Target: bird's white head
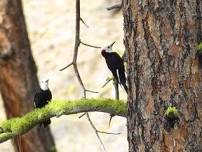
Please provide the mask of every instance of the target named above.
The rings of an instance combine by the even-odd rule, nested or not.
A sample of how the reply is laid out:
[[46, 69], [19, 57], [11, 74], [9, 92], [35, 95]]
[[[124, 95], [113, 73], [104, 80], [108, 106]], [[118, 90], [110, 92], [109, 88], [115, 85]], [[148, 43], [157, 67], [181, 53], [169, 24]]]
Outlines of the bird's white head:
[[102, 48], [102, 52], [112, 53], [110, 52], [112, 52], [112, 48], [115, 42], [115, 40], [113, 43], [107, 46]]
[[49, 89], [48, 85], [49, 81], [49, 79], [45, 79], [41, 81], [41, 89], [44, 90], [48, 90]]

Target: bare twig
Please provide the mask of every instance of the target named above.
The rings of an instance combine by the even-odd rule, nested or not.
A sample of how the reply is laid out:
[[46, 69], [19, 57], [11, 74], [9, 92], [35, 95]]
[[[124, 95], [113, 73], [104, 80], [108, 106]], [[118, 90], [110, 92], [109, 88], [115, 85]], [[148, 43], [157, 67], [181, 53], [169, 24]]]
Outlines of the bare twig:
[[102, 87], [103, 88], [113, 79], [109, 79], [109, 81], [108, 79]]
[[86, 115], [87, 112], [86, 112], [82, 114], [78, 117], [79, 119]]
[[[114, 78], [113, 80], [114, 80], [115, 96], [115, 99], [118, 100], [119, 100], [119, 85], [118, 87], [119, 83], [118, 85], [118, 80]], [[111, 122], [112, 118], [116, 115], [113, 114], [110, 114], [110, 117], [108, 127], [110, 127]]]
[[[111, 79], [107, 79], [105, 83], [102, 87], [103, 89], [112, 79], [114, 83], [115, 93], [115, 99], [118, 100], [119, 100], [119, 86], [117, 85], [119, 85], [117, 80], [114, 78], [109, 78]], [[110, 114], [110, 117], [108, 127], [110, 127], [110, 125], [112, 118], [114, 115], [112, 114]]]
[[[102, 88], [106, 86], [112, 79], [114, 83], [115, 93], [115, 99], [118, 100], [119, 100], [119, 86], [117, 85], [119, 85], [117, 80], [114, 78], [108, 78], [110, 79], [107, 78], [106, 82], [102, 87]], [[108, 127], [110, 127], [110, 125], [112, 118], [114, 115], [112, 114], [110, 114], [110, 117]]]
[[[101, 48], [99, 47], [84, 43], [80, 40], [80, 21], [84, 24], [86, 25], [82, 18], [81, 19], [80, 12], [80, 0], [76, 0], [76, 27], [75, 31], [76, 29], [75, 41], [74, 50], [73, 59], [72, 63], [68, 64], [68, 65], [61, 69], [59, 70], [61, 71], [67, 68], [72, 65], [73, 65], [74, 70], [77, 78], [81, 87], [82, 87], [83, 91], [84, 98], [86, 98], [86, 92], [97, 93], [99, 92], [88, 90], [90, 89], [86, 89], [80, 75], [77, 65], [77, 60], [78, 52], [80, 44], [87, 45], [85, 46], [96, 48]], [[95, 132], [97, 137], [98, 138], [100, 142], [103, 147], [103, 148], [106, 152], [106, 149], [97, 131], [96, 130], [95, 126], [91, 120], [89, 115], [88, 113], [84, 113], [81, 117], [86, 114], [87, 114], [88, 121], [89, 121]]]
[[88, 29], [89, 27], [86, 23], [81, 17], [80, 20]]
[[83, 90], [83, 93], [85, 99], [86, 97], [86, 92], [97, 93], [99, 92], [88, 90], [90, 89], [86, 89], [81, 78], [77, 65], [77, 60], [79, 47], [81, 42], [80, 41], [80, 20], [82, 20], [80, 16], [80, 0], [76, 0], [76, 25], [75, 29], [76, 31], [75, 38], [73, 59], [71, 63], [70, 63], [66, 66], [65, 67], [60, 69], [60, 71], [62, 71], [71, 66], [72, 64], [77, 78]]
[[114, 133], [102, 131], [97, 130], [97, 132], [104, 134], [116, 135], [120, 135], [120, 133]]
[[81, 40], [80, 43], [86, 46], [94, 48], [102, 48], [100, 46], [96, 46], [82, 42]]
[[119, 100], [119, 85], [118, 87], [119, 83], [118, 85], [118, 80], [114, 79], [114, 83], [115, 91], [115, 99], [118, 100]]
[[66, 66], [60, 69], [59, 71], [63, 71], [64, 70], [70, 66], [73, 65], [73, 62], [70, 63]]
[[94, 93], [98, 93], [100, 92], [90, 90], [88, 89], [84, 90], [87, 92]]
[[105, 84], [101, 87], [104, 88], [112, 79], [114, 82], [114, 77], [107, 77]]
[[106, 8], [108, 11], [115, 9], [121, 9], [123, 4], [123, 0], [121, 0], [121, 2], [114, 4]]
[[87, 118], [91, 126], [94, 130], [96, 135], [100, 142], [105, 152], [106, 151], [107, 151], [104, 145], [104, 144], [101, 139], [97, 130], [95, 126], [90, 118], [89, 114], [87, 112]]

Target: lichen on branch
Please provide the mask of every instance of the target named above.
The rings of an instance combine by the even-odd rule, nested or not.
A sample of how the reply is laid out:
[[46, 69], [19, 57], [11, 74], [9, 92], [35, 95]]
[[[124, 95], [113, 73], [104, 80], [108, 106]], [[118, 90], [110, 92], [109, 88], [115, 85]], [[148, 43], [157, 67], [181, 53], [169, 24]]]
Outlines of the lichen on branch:
[[41, 122], [48, 118], [54, 117], [58, 117], [62, 115], [67, 115], [79, 113], [84, 112], [103, 112], [108, 113], [119, 116], [126, 117], [127, 110], [126, 105], [123, 101], [117, 100], [97, 98], [92, 98], [94, 99], [90, 99], [70, 100], [54, 100], [52, 101], [47, 105], [43, 108], [39, 109], [39, 108], [35, 109], [21, 117], [18, 117], [7, 120], [0, 123], [0, 143], [5, 141], [18, 135], [24, 134], [25, 133]]
[[198, 44], [197, 47], [197, 53], [200, 55], [202, 55], [202, 42]]

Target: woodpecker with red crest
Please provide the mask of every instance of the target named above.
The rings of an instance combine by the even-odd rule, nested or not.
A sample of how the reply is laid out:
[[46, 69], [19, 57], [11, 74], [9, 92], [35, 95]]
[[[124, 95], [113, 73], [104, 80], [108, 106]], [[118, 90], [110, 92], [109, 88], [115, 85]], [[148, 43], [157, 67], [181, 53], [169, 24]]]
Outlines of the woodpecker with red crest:
[[[39, 91], [39, 92], [36, 93], [34, 97], [34, 104], [36, 108], [41, 108], [48, 104], [49, 100], [50, 102], [52, 98], [52, 94], [48, 86], [48, 84], [49, 80], [47, 78], [46, 80], [42, 80], [41, 83], [41, 87]], [[41, 126], [42, 124], [45, 128], [46, 127], [51, 123], [51, 120], [49, 119], [47, 119], [43, 121], [40, 125]]]
[[104, 58], [105, 58], [106, 62], [107, 65], [109, 69], [112, 73], [115, 80], [116, 81], [122, 86], [123, 86], [126, 92], [127, 93], [128, 93], [128, 89], [126, 83], [126, 79], [125, 72], [124, 63], [122, 59], [119, 55], [118, 53], [112, 51], [112, 46], [113, 46], [115, 42], [113, 42], [113, 43], [109, 45], [106, 47], [102, 48], [102, 49], [101, 53]]

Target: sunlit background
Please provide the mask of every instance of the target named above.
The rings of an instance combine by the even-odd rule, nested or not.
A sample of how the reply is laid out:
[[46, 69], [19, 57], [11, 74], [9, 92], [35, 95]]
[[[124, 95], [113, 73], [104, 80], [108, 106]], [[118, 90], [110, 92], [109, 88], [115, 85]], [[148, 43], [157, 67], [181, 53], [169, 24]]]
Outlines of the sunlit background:
[[[39, 79], [46, 77], [50, 77], [50, 87], [54, 99], [77, 99], [83, 97], [82, 89], [78, 82], [72, 67], [60, 72], [59, 69], [72, 62], [74, 44], [75, 28], [75, 0], [23, 0], [23, 4], [26, 21], [33, 54], [38, 70], [38, 75]], [[113, 48], [122, 55], [124, 50], [123, 41], [123, 20], [121, 12], [115, 13], [107, 11], [105, 8], [118, 1], [112, 0], [103, 0], [99, 1], [91, 0], [81, 0], [81, 17], [86, 22], [89, 27], [87, 28], [81, 22], [81, 40], [92, 45], [105, 46], [116, 40], [116, 42]], [[59, 118], [52, 118], [51, 130], [55, 140], [58, 152], [102, 152], [104, 151], [88, 121], [85, 116], [79, 119], [80, 114], [75, 115], [63, 116]], [[104, 88], [101, 87], [105, 82], [107, 77], [111, 76], [110, 72], [107, 68], [105, 61], [102, 57], [99, 49], [91, 48], [81, 45], [79, 49], [78, 66], [83, 81], [87, 89], [98, 91], [98, 94], [87, 93], [87, 98], [95, 97], [114, 98], [114, 91], [112, 82], [110, 83]], [[128, 149], [126, 133], [126, 119], [119, 117], [114, 117], [111, 124], [111, 127], [108, 127], [109, 114], [97, 113], [91, 113], [90, 115], [97, 128], [102, 131], [121, 133], [120, 135], [110, 135], [100, 134], [101, 137], [106, 147], [107, 151], [112, 152], [126, 152]], [[0, 144], [0, 151], [3, 152], [14, 152], [13, 151], [10, 141]], [[0, 120], [5, 120], [5, 115], [2, 102], [1, 100]], [[126, 95], [123, 89], [120, 88], [121, 91], [120, 98], [126, 100]]]

